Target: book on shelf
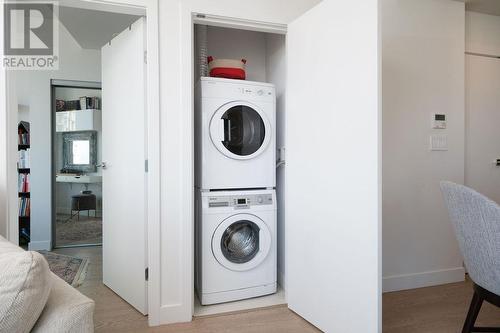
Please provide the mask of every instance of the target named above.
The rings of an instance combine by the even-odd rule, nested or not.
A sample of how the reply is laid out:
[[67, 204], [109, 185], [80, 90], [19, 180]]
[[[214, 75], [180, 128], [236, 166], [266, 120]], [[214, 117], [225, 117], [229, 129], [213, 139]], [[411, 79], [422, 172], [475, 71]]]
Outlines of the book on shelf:
[[69, 101], [64, 101], [64, 109], [67, 110], [76, 110], [80, 109], [80, 101], [78, 100], [67, 100]]
[[22, 173], [18, 175], [18, 192], [22, 193], [26, 193], [30, 192], [30, 174], [24, 174]]
[[57, 99], [55, 104], [56, 108], [56, 112], [65, 111], [83, 110], [90, 109], [100, 109], [101, 105], [100, 97], [93, 97], [83, 96], [76, 100], [65, 100]]
[[84, 97], [80, 97], [80, 107], [82, 110], [87, 109], [87, 97], [83, 96]]
[[18, 168], [21, 169], [25, 169], [30, 168], [30, 150], [29, 148], [27, 149], [18, 151]]
[[[30, 240], [30, 233], [29, 228], [25, 228], [25, 227], [20, 229], [20, 236], [25, 242], [29, 242]], [[20, 240], [21, 242], [21, 239]]]
[[30, 134], [28, 133], [22, 133], [22, 131], [20, 128], [18, 131], [18, 144], [21, 145], [29, 145], [30, 143]]
[[29, 122], [24, 121], [20, 121], [18, 125], [18, 144], [21, 145], [29, 145], [30, 143], [30, 126]]
[[91, 97], [84, 96], [80, 97], [80, 106], [82, 110], [87, 109], [100, 109], [101, 105], [101, 102], [99, 97]]
[[20, 197], [19, 200], [19, 217], [29, 217], [30, 215], [30, 198], [24, 197]]

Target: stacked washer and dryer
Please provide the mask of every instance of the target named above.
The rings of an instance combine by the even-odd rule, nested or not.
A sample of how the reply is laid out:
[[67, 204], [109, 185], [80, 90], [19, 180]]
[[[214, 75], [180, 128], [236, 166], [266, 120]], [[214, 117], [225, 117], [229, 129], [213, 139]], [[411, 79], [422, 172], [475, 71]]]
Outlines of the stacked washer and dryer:
[[196, 193], [195, 254], [195, 285], [201, 304], [205, 305], [232, 301], [275, 293], [277, 286], [277, 243], [276, 200], [275, 187], [276, 183], [275, 168], [276, 160], [275, 137], [275, 90], [273, 84], [218, 78], [202, 77], [196, 87], [195, 112], [195, 153], [196, 157], [195, 176]]

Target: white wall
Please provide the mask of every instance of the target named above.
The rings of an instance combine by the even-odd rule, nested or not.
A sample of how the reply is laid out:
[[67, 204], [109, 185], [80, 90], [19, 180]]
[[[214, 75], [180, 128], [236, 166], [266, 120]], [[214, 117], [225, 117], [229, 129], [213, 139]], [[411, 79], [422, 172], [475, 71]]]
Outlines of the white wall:
[[[465, 157], [465, 184], [494, 200], [500, 203], [500, 168], [495, 165], [495, 160], [500, 157], [500, 132], [497, 125], [500, 121], [500, 69], [500, 59], [474, 55], [466, 55], [466, 129], [465, 136], [466, 140]], [[500, 17], [476, 13], [466, 12], [466, 50], [469, 52], [496, 56], [500, 56]]]
[[[447, 0], [382, 0], [383, 102], [383, 262], [384, 290], [388, 291], [413, 288], [462, 280], [464, 276], [461, 258], [450, 222], [439, 190], [439, 181], [448, 180], [459, 183], [464, 183], [464, 3]], [[429, 136], [436, 133], [448, 135], [449, 150], [430, 152], [429, 147]], [[431, 130], [431, 116], [433, 112], [447, 114], [448, 126], [446, 130]]]
[[[285, 109], [286, 69], [286, 38], [284, 35], [272, 34], [267, 34], [265, 40], [265, 55], [267, 82], [275, 84], [276, 93], [276, 145], [277, 149], [285, 147], [285, 116], [286, 118]], [[285, 230], [286, 228], [284, 215], [285, 207], [285, 179], [286, 165], [283, 165], [277, 169], [276, 180], [277, 203], [278, 209], [277, 213], [278, 219], [277, 223], [278, 261], [278, 282], [286, 291], [285, 266]]]
[[30, 249], [50, 249], [52, 236], [51, 225], [51, 194], [52, 184], [51, 151], [51, 100], [50, 79], [61, 79], [91, 81], [100, 81], [100, 51], [82, 49], [64, 27], [60, 24], [59, 37], [60, 49], [59, 60], [59, 71], [18, 71], [14, 73], [15, 77], [18, 103], [29, 106], [30, 112], [31, 147], [31, 236]]
[[266, 60], [265, 56], [266, 52], [266, 48], [265, 33], [259, 32], [231, 29], [209, 26], [207, 30], [208, 55], [215, 58], [234, 59], [247, 59], [246, 70], [246, 79], [251, 81], [266, 82]]
[[500, 56], [500, 20], [498, 16], [489, 15], [472, 12], [467, 12], [465, 17], [466, 23], [465, 37], [466, 45], [466, 51], [476, 53], [491, 55]]
[[29, 122], [30, 121], [29, 114], [29, 106], [23, 105], [18, 105], [18, 122], [23, 121]]
[[278, 0], [256, 0], [244, 2], [229, 0], [173, 0], [159, 2], [160, 42], [160, 84], [162, 88], [161, 101], [161, 183], [162, 206], [161, 211], [161, 269], [160, 322], [165, 323], [191, 320], [193, 289], [193, 253], [192, 244], [193, 232], [192, 228], [193, 218], [192, 208], [193, 188], [192, 102], [187, 102], [186, 96], [191, 96], [193, 75], [191, 54], [192, 37], [190, 12], [195, 12], [237, 18], [242, 18], [259, 22], [268, 22], [286, 24], [319, 2], [319, 0], [295, 0], [284, 3]]

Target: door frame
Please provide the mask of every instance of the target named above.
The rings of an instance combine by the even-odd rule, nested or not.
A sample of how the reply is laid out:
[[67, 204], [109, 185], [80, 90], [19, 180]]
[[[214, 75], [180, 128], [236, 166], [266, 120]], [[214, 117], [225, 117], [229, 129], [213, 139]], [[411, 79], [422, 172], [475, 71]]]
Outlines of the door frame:
[[182, 233], [181, 240], [183, 257], [191, 259], [182, 262], [181, 270], [185, 278], [181, 282], [184, 297], [183, 304], [190, 307], [190, 315], [194, 315], [194, 235], [194, 214], [195, 206], [193, 189], [194, 189], [194, 100], [195, 96], [194, 87], [194, 69], [193, 65], [194, 59], [194, 24], [200, 24], [221, 27], [286, 35], [287, 24], [257, 21], [227, 16], [212, 15], [206, 12], [202, 13], [194, 8], [187, 5], [181, 7], [181, 40], [190, 41], [182, 43], [181, 58], [190, 60], [182, 62], [181, 70], [182, 74], [181, 81], [181, 109], [186, 111], [183, 118], [183, 128], [188, 130], [185, 137], [189, 139], [184, 142], [183, 156], [182, 160], [189, 178], [183, 178], [185, 191], [182, 196], [182, 206], [184, 221], [190, 221], [181, 225]]
[[[60, 0], [59, 5], [88, 9], [108, 11], [117, 13], [145, 15], [147, 19], [146, 42], [147, 61], [146, 98], [147, 149], [148, 153], [147, 204], [147, 237], [146, 242], [148, 258], [148, 320], [150, 326], [160, 325], [160, 195], [160, 111], [159, 74], [159, 18], [158, 0]], [[0, 136], [0, 153], [4, 162], [0, 163], [0, 184], [3, 188], [0, 192], [0, 203], [5, 202], [6, 206], [1, 208], [5, 213], [0, 218], [0, 226], [5, 222], [7, 238], [14, 243], [18, 244], [17, 197], [17, 183], [16, 172], [17, 150], [17, 126], [12, 127], [17, 121], [17, 102], [13, 100], [14, 80], [5, 69], [0, 68], [0, 100], [6, 101], [0, 106], [0, 117], [5, 125], [2, 132], [6, 134]], [[3, 45], [3, 25], [0, 25], [0, 44]], [[3, 6], [0, 6], [0, 14], [3, 15]]]
[[51, 178], [52, 176], [51, 186], [52, 184], [51, 193], [51, 207], [52, 211], [51, 215], [51, 248], [77, 247], [96, 246], [101, 244], [80, 244], [59, 246], [56, 242], [57, 229], [57, 223], [56, 188], [57, 184], [56, 179], [56, 159], [55, 148], [54, 150], [57, 135], [56, 126], [55, 97], [55, 90], [58, 88], [77, 88], [93, 90], [101, 90], [101, 82], [67, 80], [51, 79], [50, 83], [51, 99], [51, 154], [52, 171]]

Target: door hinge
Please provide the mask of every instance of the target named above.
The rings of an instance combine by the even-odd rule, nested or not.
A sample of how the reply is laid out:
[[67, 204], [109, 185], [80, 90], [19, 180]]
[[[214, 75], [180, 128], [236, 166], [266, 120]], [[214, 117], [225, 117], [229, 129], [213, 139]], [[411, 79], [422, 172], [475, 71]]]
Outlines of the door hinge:
[[147, 64], [147, 51], [144, 51], [144, 63]]
[[147, 173], [149, 169], [148, 162], [148, 160], [145, 160], [145, 172]]
[[147, 268], [145, 268], [145, 281], [148, 281], [149, 277], [149, 269]]

